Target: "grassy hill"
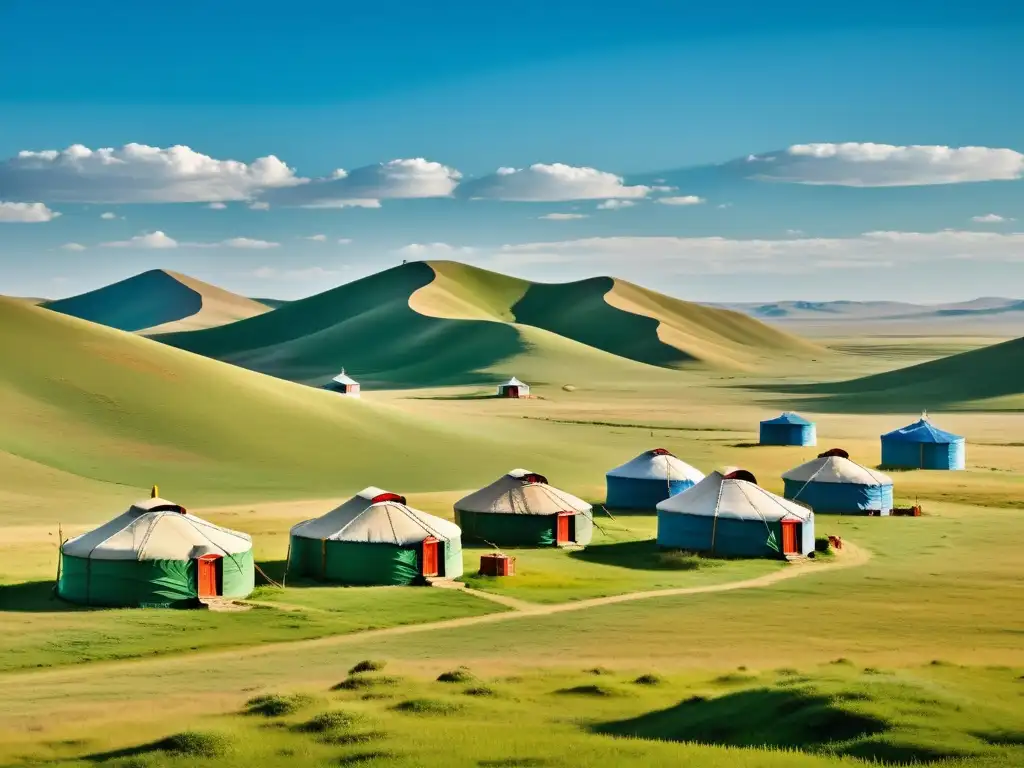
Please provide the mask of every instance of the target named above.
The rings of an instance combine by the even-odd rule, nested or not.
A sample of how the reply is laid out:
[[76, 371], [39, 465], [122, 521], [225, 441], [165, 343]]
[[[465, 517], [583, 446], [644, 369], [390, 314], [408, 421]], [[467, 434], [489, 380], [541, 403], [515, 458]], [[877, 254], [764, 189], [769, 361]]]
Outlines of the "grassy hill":
[[820, 395], [813, 406], [831, 410], [918, 411], [922, 410], [989, 409], [1024, 410], [1024, 337], [892, 371], [843, 382], [794, 388], [799, 391]]
[[499, 441], [479, 434], [471, 423], [439, 423], [382, 405], [355, 401], [197, 356], [141, 337], [0, 298], [0, 355], [10, 363], [0, 367], [0, 500], [5, 508], [38, 509], [29, 502], [58, 484], [68, 502], [67, 509], [45, 509], [46, 518], [68, 520], [88, 514], [88, 500], [113, 491], [130, 496], [157, 482], [170, 496], [192, 504], [198, 499], [332, 495], [374, 484], [408, 491], [437, 488], [437, 478], [460, 466], [460, 478], [470, 488], [514, 464], [544, 461], [546, 454], [525, 445], [514, 428]]
[[537, 284], [461, 264], [441, 261], [409, 263], [282, 307], [271, 313], [219, 328], [160, 336], [159, 340], [187, 350], [294, 381], [321, 384], [343, 367], [369, 386], [395, 387], [481, 383], [512, 374], [549, 382], [573, 374], [575, 380], [623, 380], [640, 374], [657, 375], [650, 366], [674, 368], [697, 364], [735, 368], [748, 368], [765, 359], [825, 354], [823, 350], [738, 313], [681, 302], [609, 277], [555, 285]]
[[90, 292], [44, 304], [46, 308], [121, 330], [150, 333], [193, 330], [221, 325], [267, 312], [271, 307], [181, 274], [164, 270], [152, 270]]

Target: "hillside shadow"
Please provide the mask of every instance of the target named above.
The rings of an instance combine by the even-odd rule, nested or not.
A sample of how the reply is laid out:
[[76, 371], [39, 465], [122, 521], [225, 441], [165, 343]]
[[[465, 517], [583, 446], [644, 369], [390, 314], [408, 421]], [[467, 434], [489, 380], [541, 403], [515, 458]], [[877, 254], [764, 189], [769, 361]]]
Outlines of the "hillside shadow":
[[467, 401], [490, 400], [496, 400], [503, 399], [502, 396], [495, 393], [478, 393], [476, 394], [466, 394], [427, 396], [416, 396], [405, 398], [412, 400], [443, 401]]

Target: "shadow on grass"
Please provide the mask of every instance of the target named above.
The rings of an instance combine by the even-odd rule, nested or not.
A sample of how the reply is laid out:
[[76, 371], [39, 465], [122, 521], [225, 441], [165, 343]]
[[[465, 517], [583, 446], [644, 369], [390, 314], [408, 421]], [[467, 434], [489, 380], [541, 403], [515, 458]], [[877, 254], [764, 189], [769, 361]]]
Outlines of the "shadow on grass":
[[405, 398], [413, 400], [446, 401], [465, 401], [488, 400], [496, 400], [503, 399], [501, 395], [488, 393], [474, 393], [472, 394], [438, 395], [439, 396], [416, 396]]
[[95, 610], [85, 606], [81, 606], [67, 602], [57, 597], [54, 581], [37, 581], [18, 584], [0, 585], [0, 611], [36, 613], [42, 613]]
[[715, 567], [721, 564], [722, 559], [678, 550], [662, 549], [654, 539], [639, 541], [633, 541], [591, 546], [582, 550], [570, 552], [568, 557], [598, 564], [647, 571], [687, 571]]

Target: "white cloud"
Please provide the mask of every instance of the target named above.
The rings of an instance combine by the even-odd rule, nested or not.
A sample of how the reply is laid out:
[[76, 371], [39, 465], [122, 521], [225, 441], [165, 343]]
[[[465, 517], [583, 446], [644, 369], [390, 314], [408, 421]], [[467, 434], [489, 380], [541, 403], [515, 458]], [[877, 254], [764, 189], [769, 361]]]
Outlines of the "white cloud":
[[244, 237], [236, 237], [225, 240], [218, 244], [213, 244], [214, 246], [218, 245], [222, 245], [226, 247], [238, 249], [253, 249], [260, 250], [278, 247], [280, 243]]
[[576, 167], [558, 163], [548, 165], [538, 163], [524, 169], [500, 168], [494, 174], [460, 184], [458, 196], [476, 199], [488, 199], [533, 202], [553, 202], [592, 199], [643, 198], [652, 190], [646, 186], [626, 186], [621, 176], [587, 167]]
[[1024, 154], [1008, 149], [981, 147], [959, 147], [918, 145], [898, 146], [883, 144], [847, 142], [794, 145], [783, 151], [763, 156], [749, 156], [745, 163], [756, 168], [755, 179], [807, 184], [864, 187], [913, 186], [1018, 179], [1024, 176]]
[[75, 242], [71, 242], [60, 246], [62, 250], [77, 252], [86, 250], [86, 246]]
[[1001, 216], [993, 213], [982, 215], [972, 217], [971, 221], [978, 223], [986, 223], [990, 224], [997, 223], [1002, 223], [1010, 221], [1014, 221], [1014, 219]]
[[49, 209], [45, 204], [38, 202], [31, 203], [19, 202], [0, 202], [0, 223], [43, 223], [51, 221], [62, 214]]
[[340, 275], [343, 270], [331, 270], [319, 266], [315, 267], [283, 270], [275, 267], [264, 266], [254, 270], [253, 275], [257, 278], [262, 279], [285, 280], [301, 280], [328, 279]]
[[325, 234], [314, 234], [316, 235], [306, 236], [303, 239], [310, 241], [319, 242], [326, 242], [327, 238]]
[[266, 211], [270, 209], [270, 203], [263, 201], [256, 201], [249, 204], [248, 207], [250, 210], [259, 211]]
[[117, 218], [116, 214], [112, 212], [105, 212], [100, 215], [101, 220], [113, 220]]
[[610, 199], [604, 201], [596, 206], [598, 210], [615, 210], [633, 207], [637, 205], [636, 201], [627, 199]]
[[379, 208], [381, 199], [439, 198], [451, 196], [461, 179], [461, 173], [454, 168], [422, 158], [394, 160], [349, 171], [338, 169], [328, 177], [313, 179], [301, 185], [268, 193], [267, 199], [278, 204], [314, 208], [341, 208], [348, 207]]
[[479, 249], [467, 246], [455, 246], [441, 242], [432, 243], [413, 243], [398, 249], [397, 253], [404, 256], [417, 259], [434, 258], [451, 258], [457, 256], [466, 256], [478, 253]]
[[679, 188], [672, 186], [658, 185], [651, 187], [651, 191], [657, 193], [664, 193], [676, 191]]
[[798, 229], [786, 229], [785, 232], [786, 235], [794, 237], [801, 237], [805, 235], [805, 231]]
[[339, 238], [337, 241], [338, 244], [343, 245], [348, 245], [352, 243], [354, 239], [350, 238]]
[[665, 205], [678, 206], [686, 206], [697, 205], [705, 203], [705, 199], [695, 195], [679, 196], [658, 198], [655, 202]]
[[178, 241], [170, 237], [160, 230], [133, 237], [126, 241], [116, 241], [101, 243], [102, 247], [130, 248], [149, 249], [168, 249], [177, 248], [179, 245]]
[[918, 264], [930, 266], [941, 260], [970, 260], [995, 263], [1024, 262], [1024, 231], [1006, 234], [960, 230], [943, 230], [936, 232], [875, 231], [848, 238], [805, 237], [770, 239], [738, 239], [719, 237], [598, 237], [573, 240], [512, 244], [493, 249], [462, 249], [446, 244], [449, 254], [460, 250], [475, 262], [494, 269], [522, 269], [526, 264], [538, 268], [552, 266], [562, 270], [574, 266], [590, 274], [601, 271], [613, 274], [622, 272], [625, 264], [635, 273], [644, 273], [657, 280], [675, 274], [796, 273], [838, 269], [883, 269], [895, 265]]
[[563, 221], [584, 219], [588, 218], [588, 215], [576, 213], [559, 213], [550, 213], [537, 217], [542, 220]]
[[163, 148], [134, 143], [118, 148], [104, 148], [93, 150], [81, 145], [73, 145], [64, 150], [24, 151], [0, 164], [0, 188], [21, 199], [43, 199], [48, 201], [94, 203], [155, 203], [223, 201], [248, 199], [257, 191], [300, 183], [293, 170], [275, 156], [261, 157], [249, 164], [233, 160], [218, 160], [181, 145]]
[[716, 206], [718, 210], [719, 209], [724, 209], [731, 208], [734, 204], [730, 202], [726, 202]]
[[227, 208], [226, 204], [222, 202], [210, 202], [206, 207], [212, 210], [223, 210]]

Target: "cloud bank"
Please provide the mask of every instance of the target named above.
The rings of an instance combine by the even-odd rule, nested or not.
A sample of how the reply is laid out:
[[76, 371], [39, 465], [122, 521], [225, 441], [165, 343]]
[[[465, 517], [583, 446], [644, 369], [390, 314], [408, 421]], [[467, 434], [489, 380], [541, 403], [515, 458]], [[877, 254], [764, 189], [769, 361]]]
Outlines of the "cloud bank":
[[40, 202], [29, 203], [19, 202], [0, 202], [0, 223], [46, 223], [61, 215], [61, 214], [50, 209], [44, 204]]
[[[237, 249], [262, 250], [279, 247], [279, 243], [244, 237], [236, 237], [214, 242], [181, 242], [158, 230], [153, 232], [142, 234], [123, 241], [113, 241], [101, 243], [99, 247], [110, 248], [131, 248], [145, 250], [153, 250], [183, 248], [216, 248], [223, 247]], [[67, 248], [76, 244], [68, 244]], [[71, 250], [81, 250], [75, 247]]]
[[650, 187], [640, 185], [628, 186], [620, 176], [588, 167], [577, 167], [556, 163], [552, 164], [535, 164], [524, 169], [500, 168], [494, 174], [465, 182], [458, 188], [459, 196], [474, 199], [485, 199], [526, 202], [553, 202], [595, 199], [644, 198], [652, 191]]

